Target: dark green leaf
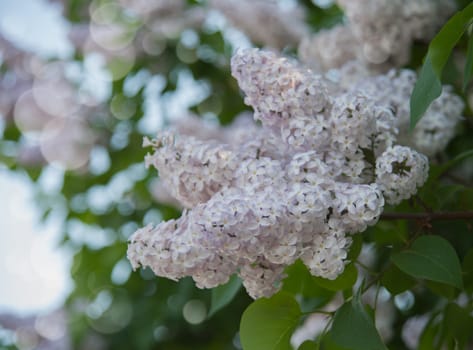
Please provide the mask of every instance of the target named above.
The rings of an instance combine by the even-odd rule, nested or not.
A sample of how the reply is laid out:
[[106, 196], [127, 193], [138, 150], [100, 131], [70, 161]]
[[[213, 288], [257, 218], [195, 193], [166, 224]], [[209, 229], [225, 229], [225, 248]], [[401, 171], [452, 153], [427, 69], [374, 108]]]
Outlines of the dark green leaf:
[[387, 221], [381, 222], [381, 220], [378, 224], [370, 229], [371, 236], [373, 241], [379, 245], [384, 246], [390, 246], [395, 245], [400, 246], [405, 244], [408, 240], [408, 234], [406, 222], [402, 221], [392, 222]]
[[317, 350], [317, 343], [313, 342], [315, 341], [307, 340], [298, 347], [298, 350]]
[[436, 75], [429, 56], [427, 56], [425, 60], [418, 78], [413, 90], [410, 101], [410, 128], [412, 130], [423, 115], [433, 100], [440, 96], [442, 90], [442, 86], [440, 80]]
[[429, 204], [436, 204], [438, 208], [446, 210], [452, 210], [456, 209], [459, 204], [459, 199], [463, 190], [465, 190], [464, 186], [460, 185], [450, 184], [440, 184], [440, 182], [433, 192], [431, 198], [426, 198], [431, 200], [429, 200]]
[[461, 348], [465, 348], [466, 343], [473, 334], [473, 318], [470, 314], [466, 309], [461, 307], [454, 303], [451, 303], [446, 306], [444, 317], [444, 324], [448, 333], [458, 342]]
[[473, 249], [470, 249], [464, 258], [463, 261], [462, 267], [465, 290], [469, 292], [473, 292]]
[[463, 92], [465, 92], [469, 82], [473, 74], [473, 32], [469, 37], [468, 43], [467, 54], [464, 70], [463, 83]]
[[466, 29], [467, 25], [473, 16], [473, 4], [471, 4], [463, 10], [456, 13], [443, 27], [431, 42], [418, 79], [414, 87], [410, 101], [410, 125], [412, 130], [427, 109], [432, 101], [440, 95], [442, 88], [440, 80], [442, 75], [442, 72], [453, 48], [457, 43]]
[[391, 259], [396, 266], [405, 273], [417, 278], [422, 278], [451, 285], [461, 289], [462, 285], [460, 262], [454, 249], [449, 242], [442, 238], [437, 236], [422, 236], [415, 241], [410, 248], [403, 251], [392, 256]]
[[224, 307], [231, 302], [241, 288], [241, 282], [237, 275], [233, 275], [227, 283], [212, 289], [211, 300], [211, 305], [210, 310], [208, 316], [209, 318], [218, 311]]
[[[328, 301], [333, 296], [333, 292], [323, 288], [318, 284], [315, 277], [311, 275], [307, 267], [298, 259], [294, 264], [286, 268], [285, 272], [287, 276], [283, 281], [283, 286], [282, 290], [286, 291], [294, 295], [300, 294], [304, 297], [313, 299], [320, 298], [322, 303]], [[320, 305], [313, 305], [313, 307], [317, 307]]]
[[358, 271], [355, 266], [351, 263], [346, 266], [344, 272], [334, 280], [325, 279], [320, 277], [315, 277], [315, 280], [318, 285], [326, 289], [334, 291], [339, 291], [347, 289], [352, 287], [355, 283], [358, 275]]
[[351, 350], [376, 350], [387, 349], [377, 331], [373, 321], [364, 308], [359, 299], [359, 296], [355, 296], [351, 302], [346, 303], [336, 312], [333, 323], [331, 333], [332, 340], [338, 345]]
[[426, 286], [435, 294], [441, 297], [451, 300], [456, 296], [456, 290], [453, 286], [442, 283], [431, 281], [426, 281]]
[[361, 251], [361, 250], [363, 243], [363, 237], [361, 234], [357, 234], [352, 236], [352, 243], [348, 252], [347, 259], [349, 261], [355, 261], [358, 257]]
[[438, 78], [440, 78], [444, 67], [449, 57], [451, 52], [467, 28], [467, 26], [473, 17], [473, 4], [471, 4], [461, 11], [457, 12], [442, 28], [438, 34], [434, 37], [429, 46], [428, 54], [431, 58], [433, 67]]
[[334, 342], [332, 333], [330, 332], [325, 335], [327, 336], [323, 336], [321, 340], [321, 345], [322, 343], [321, 349], [326, 350], [350, 350], [346, 348], [341, 346]]
[[403, 272], [398, 268], [396, 266], [392, 265], [384, 272], [381, 281], [382, 285], [392, 294], [395, 295], [403, 292], [411, 288], [415, 285], [416, 281], [411, 277]]
[[436, 319], [433, 317], [425, 327], [419, 340], [418, 350], [427, 350], [436, 349], [439, 341], [440, 329], [440, 324], [434, 320]]
[[432, 169], [430, 175], [429, 182], [435, 181], [436, 180], [444, 173], [449, 169], [458, 163], [470, 157], [473, 157], [473, 150], [469, 150], [459, 154], [452, 159], [441, 166], [438, 166]]
[[298, 324], [301, 313], [298, 304], [290, 294], [284, 292], [280, 292], [269, 299], [265, 298], [258, 299], [249, 306], [243, 314], [240, 325], [240, 339], [244, 350], [288, 350], [292, 349], [289, 341], [293, 331]]

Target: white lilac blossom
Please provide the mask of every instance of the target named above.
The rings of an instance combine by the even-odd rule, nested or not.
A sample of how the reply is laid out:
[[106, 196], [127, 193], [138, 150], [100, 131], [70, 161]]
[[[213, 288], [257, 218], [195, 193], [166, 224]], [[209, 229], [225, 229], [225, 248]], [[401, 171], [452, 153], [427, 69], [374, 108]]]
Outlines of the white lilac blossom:
[[274, 134], [269, 132], [267, 129], [259, 127], [253, 120], [253, 114], [249, 112], [241, 112], [234, 120], [231, 125], [223, 127], [215, 124], [193, 115], [187, 115], [171, 121], [170, 130], [176, 134], [191, 136], [202, 141], [207, 141], [211, 140], [223, 143], [229, 144], [232, 148], [241, 150], [244, 148], [244, 153], [252, 153], [273, 158], [283, 158], [287, 151], [284, 146], [280, 144], [279, 138], [275, 138]]
[[210, 0], [209, 6], [223, 13], [224, 16], [228, 18], [230, 22], [245, 33], [254, 43], [278, 49], [282, 49], [287, 46], [296, 47], [303, 36], [307, 35], [309, 30], [304, 21], [304, 13], [303, 9], [295, 6], [287, 8], [280, 6], [277, 1], [271, 0]]
[[240, 87], [245, 93], [245, 103], [255, 109], [254, 118], [261, 121], [264, 126], [274, 128], [286, 127], [287, 123], [296, 116], [300, 117], [307, 116], [313, 116], [325, 109], [330, 101], [321, 77], [313, 74], [308, 70], [300, 67], [286, 58], [271, 52], [253, 50], [241, 51], [233, 56], [231, 62], [232, 75], [236, 78]]
[[152, 165], [160, 171], [160, 175], [172, 196], [177, 199], [186, 207], [192, 207], [197, 204], [208, 201], [212, 195], [219, 191], [223, 187], [228, 187], [238, 164], [242, 160], [225, 145], [209, 142], [204, 143], [192, 137], [182, 137], [176, 138], [171, 134], [165, 132], [158, 141], [153, 142], [146, 139], [144, 145], [153, 145], [155, 150], [154, 155], [148, 155], [145, 160], [147, 166]]
[[332, 68], [340, 67], [345, 63], [356, 59], [356, 54], [358, 49], [358, 45], [350, 27], [345, 25], [340, 25], [330, 29], [325, 29], [321, 30], [314, 35], [304, 37], [301, 41], [298, 48], [298, 55], [301, 60], [312, 68], [318, 71], [326, 71]]
[[302, 60], [311, 66], [326, 70], [339, 67], [349, 60], [357, 59], [376, 70], [382, 70], [394, 66], [401, 66], [410, 60], [410, 49], [414, 41], [429, 41], [440, 27], [455, 9], [455, 2], [451, 0], [441, 0], [437, 1], [421, 0], [337, 0], [338, 4], [345, 13], [346, 22], [335, 27], [304, 38], [301, 42], [299, 52]]
[[178, 209], [183, 209], [181, 202], [179, 201], [172, 195], [167, 186], [160, 178], [156, 178], [150, 183], [149, 188], [150, 192], [153, 198], [156, 202], [174, 207]]
[[461, 114], [465, 105], [461, 98], [453, 93], [451, 85], [443, 88], [441, 95], [430, 105], [423, 118], [419, 121], [408, 140], [408, 145], [412, 145], [416, 149], [428, 155], [433, 155], [445, 149], [448, 143], [452, 140], [456, 133], [456, 128], [459, 121], [463, 119]]
[[408, 349], [417, 349], [418, 347], [421, 336], [425, 328], [432, 316], [431, 314], [423, 314], [423, 315], [411, 317], [405, 322], [402, 328], [402, 339]]
[[397, 145], [388, 149], [376, 159], [376, 182], [380, 187], [388, 204], [399, 204], [403, 199], [407, 199], [417, 192], [417, 188], [426, 181], [428, 173], [428, 161], [427, 157], [407, 147]]
[[[148, 265], [157, 275], [175, 279], [191, 275], [199, 288], [210, 288], [226, 282], [232, 273], [238, 274], [252, 298], [273, 295], [280, 287], [284, 268], [300, 258], [313, 275], [334, 280], [342, 273], [347, 262], [347, 251], [352, 241], [351, 236], [376, 223], [382, 212], [386, 200], [409, 197], [426, 180], [427, 159], [409, 148], [395, 146], [397, 134], [396, 119], [390, 109], [378, 104], [369, 94], [352, 90], [329, 95], [327, 80], [291, 61], [271, 52], [250, 49], [237, 52], [232, 61], [232, 72], [246, 96], [245, 100], [254, 110], [254, 119], [261, 122], [261, 127], [250, 123], [247, 117], [238, 118], [237, 124], [228, 128], [208, 127], [194, 137], [188, 131], [175, 135], [183, 127], [176, 125], [173, 132], [162, 132], [154, 141], [146, 140], [146, 145], [153, 146], [155, 152], [146, 156], [146, 164], [155, 167], [167, 191], [186, 209], [180, 218], [140, 229], [130, 239], [128, 256], [134, 268]], [[390, 177], [396, 177], [398, 189], [389, 187], [385, 180]], [[221, 129], [223, 137], [215, 131]]]
[[[416, 79], [415, 72], [407, 69], [397, 70], [391, 70], [385, 74], [368, 77], [362, 77], [364, 70], [355, 68], [357, 65], [352, 63], [348, 65], [347, 69], [342, 68], [338, 76], [343, 77], [335, 88], [351, 91], [358, 91], [362, 90], [365, 95], [370, 97], [381, 108], [390, 109], [395, 117], [395, 127], [399, 130], [398, 143], [408, 145], [425, 154], [431, 156], [443, 150], [454, 136], [457, 124], [462, 119], [461, 114], [464, 108], [464, 103], [461, 98], [453, 93], [451, 86], [444, 86], [441, 94], [429, 107], [412, 132], [409, 132], [410, 122], [410, 112], [409, 101]], [[346, 79], [346, 70], [351, 71], [351, 80]]]

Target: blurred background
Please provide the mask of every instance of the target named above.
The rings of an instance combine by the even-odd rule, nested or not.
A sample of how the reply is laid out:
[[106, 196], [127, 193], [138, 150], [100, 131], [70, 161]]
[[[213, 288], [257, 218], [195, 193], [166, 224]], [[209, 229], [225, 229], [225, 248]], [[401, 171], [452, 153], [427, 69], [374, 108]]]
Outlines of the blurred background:
[[[155, 277], [149, 270], [133, 272], [126, 258], [127, 238], [140, 226], [178, 216], [180, 209], [160, 202], [156, 171], [145, 169], [143, 161], [146, 150], [141, 147], [143, 136], [153, 136], [168, 124], [193, 112], [213, 124], [227, 124], [246, 107], [229, 70], [230, 57], [236, 48], [252, 46], [251, 39], [227, 20], [222, 12], [240, 8], [240, 18], [250, 9], [229, 1], [137, 0], [26, 0], [1, 0], [0, 5], [0, 349], [240, 349], [237, 330], [241, 313], [251, 300], [243, 290], [226, 310], [206, 320], [211, 298], [209, 291], [196, 289], [190, 280], [175, 282]], [[341, 12], [329, 1], [289, 1], [269, 2], [269, 12], [259, 14], [260, 24], [281, 21], [290, 13], [297, 13], [295, 24], [313, 22], [313, 29], [341, 21]], [[269, 46], [293, 52], [300, 33], [292, 33], [286, 21], [285, 33], [269, 33]], [[265, 45], [266, 38], [256, 38], [256, 44]], [[306, 13], [304, 22], [301, 10]]]

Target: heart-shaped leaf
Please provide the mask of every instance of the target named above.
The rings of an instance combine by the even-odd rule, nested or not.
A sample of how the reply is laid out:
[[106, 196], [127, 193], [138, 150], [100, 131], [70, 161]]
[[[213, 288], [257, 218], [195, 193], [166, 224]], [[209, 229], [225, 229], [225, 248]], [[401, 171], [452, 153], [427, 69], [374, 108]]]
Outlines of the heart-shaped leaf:
[[240, 325], [240, 338], [242, 346], [244, 350], [291, 350], [290, 338], [301, 317], [301, 312], [297, 301], [289, 294], [285, 292], [281, 292], [269, 298], [262, 298], [255, 301], [247, 308], [243, 314]]
[[338, 309], [335, 315], [330, 335], [334, 343], [344, 348], [352, 350], [387, 350], [387, 349], [376, 329], [373, 321], [366, 311], [361, 303], [359, 295], [355, 295], [351, 302], [347, 302], [342, 307]]
[[218, 311], [224, 307], [231, 302], [241, 288], [241, 282], [237, 275], [233, 275], [227, 283], [212, 289], [211, 298], [211, 305], [210, 310], [208, 316], [209, 318]]
[[454, 249], [448, 241], [438, 236], [422, 236], [415, 241], [410, 248], [394, 255], [391, 258], [392, 262], [402, 271], [414, 277], [448, 284], [461, 289], [462, 287], [462, 279], [460, 261]]

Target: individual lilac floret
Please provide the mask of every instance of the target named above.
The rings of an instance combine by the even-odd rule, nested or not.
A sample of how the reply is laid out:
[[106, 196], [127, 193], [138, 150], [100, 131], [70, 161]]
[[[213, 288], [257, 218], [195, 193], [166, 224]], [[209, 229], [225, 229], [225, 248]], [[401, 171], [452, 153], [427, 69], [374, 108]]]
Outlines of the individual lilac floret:
[[395, 146], [386, 150], [376, 161], [376, 183], [380, 186], [387, 203], [392, 204], [398, 204], [402, 200], [410, 197], [417, 192], [417, 188], [423, 185], [428, 176], [428, 161], [427, 157], [407, 147], [401, 146]]

